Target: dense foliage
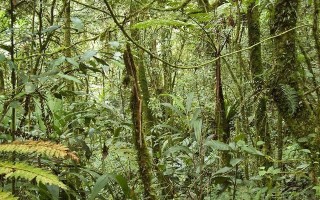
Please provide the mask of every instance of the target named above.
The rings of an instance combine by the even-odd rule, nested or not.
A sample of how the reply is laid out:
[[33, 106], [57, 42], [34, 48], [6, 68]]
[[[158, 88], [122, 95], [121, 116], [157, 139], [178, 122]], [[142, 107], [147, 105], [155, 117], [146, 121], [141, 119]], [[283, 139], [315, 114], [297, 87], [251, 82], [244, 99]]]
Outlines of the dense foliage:
[[320, 42], [319, 19], [320, 0], [300, 1], [296, 0], [127, 0], [7, 0], [0, 3], [0, 198], [5, 200], [18, 199], [71, 199], [275, 199], [320, 199], [319, 177], [320, 111]]

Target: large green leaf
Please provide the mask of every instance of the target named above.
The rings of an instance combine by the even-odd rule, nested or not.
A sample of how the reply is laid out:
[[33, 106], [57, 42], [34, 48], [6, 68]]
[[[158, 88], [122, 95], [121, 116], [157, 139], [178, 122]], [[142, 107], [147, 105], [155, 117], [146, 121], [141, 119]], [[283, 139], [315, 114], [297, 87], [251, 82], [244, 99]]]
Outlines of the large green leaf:
[[188, 113], [191, 109], [192, 104], [194, 97], [194, 93], [190, 93], [187, 95], [186, 106], [186, 110]]
[[73, 66], [78, 67], [79, 67], [79, 63], [73, 58], [66, 58], [66, 61], [73, 65]]
[[157, 26], [189, 26], [194, 26], [193, 24], [184, 22], [179, 20], [167, 19], [152, 19], [137, 23], [136, 24], [132, 26], [132, 28], [137, 29], [144, 29]]
[[57, 75], [60, 76], [60, 77], [68, 80], [73, 81], [77, 83], [81, 84], [81, 81], [80, 80], [73, 76], [68, 75], [60, 73]]
[[230, 167], [224, 167], [220, 169], [216, 172], [215, 171], [215, 175], [218, 174], [223, 174], [228, 172], [232, 170], [232, 168]]
[[5, 55], [0, 53], [0, 62], [4, 61], [6, 58], [7, 57], [3, 56]]
[[114, 181], [119, 184], [119, 185], [127, 198], [137, 199], [134, 197], [136, 196], [131, 194], [131, 191], [126, 180], [123, 176], [114, 174], [108, 174], [110, 173], [102, 175], [98, 178], [89, 196], [89, 200], [93, 200], [97, 197], [101, 190], [107, 186], [110, 182], [110, 181]]
[[106, 184], [107, 186], [109, 182], [109, 174], [105, 174], [105, 175], [100, 176], [97, 180], [92, 190], [90, 195], [89, 196], [89, 200], [94, 200], [99, 193], [103, 188], [105, 188]]
[[74, 26], [74, 28], [78, 30], [79, 31], [83, 30], [84, 26], [84, 25], [81, 19], [80, 19], [76, 17], [72, 17], [71, 20]]
[[162, 105], [169, 108], [177, 114], [181, 116], [183, 116], [183, 112], [182, 112], [177, 108], [171, 104], [169, 103], [161, 103], [161, 105]]
[[42, 33], [51, 33], [57, 30], [62, 26], [60, 25], [53, 25], [43, 30]]
[[185, 146], [175, 146], [171, 147], [167, 150], [165, 151], [163, 155], [166, 156], [169, 154], [174, 154], [174, 153], [182, 151], [183, 152], [187, 154], [192, 154], [191, 150], [187, 147]]
[[50, 62], [50, 65], [54, 68], [60, 65], [64, 62], [65, 62], [66, 58], [63, 56], [61, 57], [60, 57]]
[[27, 82], [25, 85], [25, 90], [26, 94], [30, 94], [34, 92], [36, 88], [34, 84], [31, 82]]
[[211, 141], [206, 141], [205, 144], [207, 146], [211, 147], [211, 148], [216, 150], [227, 151], [231, 150], [230, 146], [229, 145], [219, 141], [215, 140], [209, 140]]
[[241, 147], [243, 151], [247, 152], [248, 153], [254, 155], [263, 156], [265, 155], [261, 152], [257, 150], [253, 147], [244, 146], [242, 147]]
[[97, 54], [97, 51], [95, 50], [90, 50], [86, 51], [81, 57], [80, 60], [81, 62], [86, 61], [90, 59]]
[[235, 166], [241, 162], [242, 161], [244, 160], [240, 158], [232, 158], [230, 161], [230, 165], [234, 167]]
[[196, 120], [193, 124], [194, 131], [196, 140], [198, 142], [200, 142], [201, 138], [202, 128], [202, 120], [200, 119], [201, 120]]

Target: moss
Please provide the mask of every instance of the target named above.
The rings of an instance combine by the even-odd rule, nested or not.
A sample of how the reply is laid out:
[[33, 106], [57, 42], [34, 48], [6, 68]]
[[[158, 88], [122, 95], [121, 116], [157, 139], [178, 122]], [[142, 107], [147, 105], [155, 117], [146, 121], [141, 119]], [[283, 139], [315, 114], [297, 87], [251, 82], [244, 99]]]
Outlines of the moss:
[[123, 57], [124, 57], [125, 65], [128, 75], [131, 76], [132, 93], [131, 98], [132, 121], [133, 125], [133, 140], [135, 147], [137, 151], [137, 160], [139, 167], [139, 171], [142, 182], [144, 186], [144, 193], [145, 199], [152, 199], [150, 200], [156, 199], [153, 191], [151, 182], [152, 178], [152, 174], [151, 161], [150, 157], [146, 143], [143, 129], [142, 124], [142, 109], [143, 111], [142, 104], [141, 94], [136, 68], [131, 51], [131, 50], [128, 44], [127, 47]]

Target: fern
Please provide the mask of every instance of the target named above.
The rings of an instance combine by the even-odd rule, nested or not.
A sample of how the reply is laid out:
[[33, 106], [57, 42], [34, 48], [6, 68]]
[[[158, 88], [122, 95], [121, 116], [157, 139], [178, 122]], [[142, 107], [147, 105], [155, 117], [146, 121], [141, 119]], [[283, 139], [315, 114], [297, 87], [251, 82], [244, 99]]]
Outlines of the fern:
[[39, 184], [40, 182], [44, 184], [54, 185], [58, 186], [63, 189], [67, 189], [67, 186], [60, 181], [59, 181], [58, 177], [45, 170], [31, 166], [25, 163], [16, 163], [6, 162], [0, 161], [0, 174], [5, 174], [5, 178], [13, 178], [11, 177], [18, 178], [22, 178], [27, 180], [30, 181], [34, 180]]
[[3, 200], [18, 200], [18, 198], [13, 196], [10, 192], [0, 192], [0, 199]]
[[44, 155], [50, 157], [62, 158], [63, 159], [68, 157], [77, 162], [79, 161], [79, 158], [72, 152], [66, 147], [62, 145], [47, 141], [36, 141], [29, 140], [25, 141], [16, 141], [11, 143], [5, 144], [1, 144], [0, 147], [0, 151], [3, 152], [15, 152], [23, 154], [28, 154], [35, 153], [40, 155]]
[[283, 84], [280, 86], [283, 93], [283, 95], [285, 98], [283, 102], [284, 102], [287, 108], [287, 110], [288, 114], [292, 116], [296, 111], [298, 107], [298, 95], [295, 89], [288, 85], [283, 85]]

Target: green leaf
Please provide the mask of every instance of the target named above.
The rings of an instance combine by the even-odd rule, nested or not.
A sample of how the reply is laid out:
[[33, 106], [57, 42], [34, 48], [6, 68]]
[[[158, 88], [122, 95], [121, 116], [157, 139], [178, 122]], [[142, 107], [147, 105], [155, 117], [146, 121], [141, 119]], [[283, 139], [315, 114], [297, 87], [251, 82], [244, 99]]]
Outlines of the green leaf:
[[12, 193], [8, 192], [5, 192], [1, 191], [0, 194], [0, 199], [3, 200], [18, 200], [18, 198], [13, 196]]
[[21, 103], [18, 101], [13, 101], [8, 105], [13, 108], [17, 108], [21, 106]]
[[78, 67], [79, 67], [79, 63], [77, 61], [72, 58], [66, 58], [66, 61], [73, 65], [73, 66]]
[[211, 141], [207, 141], [206, 140], [205, 145], [210, 147], [215, 150], [227, 151], [231, 150], [230, 146], [229, 145], [224, 143], [217, 140], [209, 140]]
[[263, 141], [258, 141], [257, 144], [257, 146], [261, 146], [262, 145], [266, 143]]
[[82, 83], [80, 80], [73, 76], [68, 75], [60, 73], [57, 75], [60, 76], [60, 77], [68, 80], [73, 81], [80, 84]]
[[50, 33], [55, 31], [61, 27], [60, 25], [53, 25], [43, 30], [42, 33]]
[[97, 51], [95, 50], [90, 50], [86, 51], [81, 57], [80, 60], [81, 62], [86, 61], [90, 59], [97, 54]]
[[129, 198], [131, 197], [131, 191], [128, 185], [127, 181], [123, 176], [119, 175], [116, 175], [112, 174], [110, 175], [113, 179], [113, 180], [117, 182], [120, 186], [126, 197]]
[[67, 189], [66, 185], [60, 181], [56, 175], [52, 174], [48, 171], [32, 166], [29, 165], [25, 163], [16, 163], [4, 162], [0, 162], [0, 174], [5, 174], [5, 178], [21, 178], [25, 179], [29, 181], [34, 180], [38, 183], [40, 183], [52, 185], [56, 185], [63, 189]]
[[280, 86], [283, 93], [284, 98], [285, 96], [284, 102], [287, 106], [288, 111], [287, 109], [288, 114], [292, 116], [296, 111], [299, 105], [298, 104], [298, 96], [297, 92], [294, 88], [289, 85], [283, 84], [280, 85]]
[[30, 94], [34, 92], [36, 88], [34, 84], [31, 82], [27, 82], [25, 85], [25, 90], [26, 94]]
[[61, 57], [60, 57], [50, 62], [50, 64], [52, 67], [56, 67], [60, 65], [64, 62], [65, 62], [66, 58], [63, 56]]
[[190, 16], [194, 18], [199, 22], [207, 22], [211, 20], [212, 20], [213, 16], [211, 13], [205, 13], [201, 12], [201, 13], [190, 14]]
[[131, 27], [134, 29], [144, 29], [157, 26], [189, 26], [194, 26], [193, 24], [184, 22], [183, 21], [168, 19], [151, 19], [149, 20], [137, 23]]
[[169, 103], [161, 103], [161, 105], [162, 105], [169, 108], [177, 114], [181, 116], [183, 116], [183, 113], [178, 109], [171, 104]]
[[299, 151], [310, 154], [312, 152], [308, 149], [303, 149], [299, 150]]
[[194, 93], [190, 93], [187, 95], [186, 106], [186, 110], [188, 113], [191, 109], [192, 104], [194, 96]]
[[263, 156], [265, 155], [261, 152], [252, 147], [243, 146], [242, 149], [244, 151], [248, 153], [254, 155]]
[[228, 172], [232, 170], [232, 168], [230, 167], [224, 167], [218, 170], [218, 171], [214, 173], [215, 175], [219, 174], [223, 174]]
[[236, 135], [234, 139], [235, 143], [236, 142], [240, 141], [246, 138], [246, 135], [242, 133], [237, 135]]
[[174, 146], [172, 147], [171, 147], [167, 150], [165, 151], [163, 155], [166, 156], [169, 154], [173, 154], [177, 152], [181, 151], [187, 154], [192, 154], [191, 150], [187, 147], [185, 146]]
[[109, 182], [109, 174], [105, 174], [105, 175], [100, 176], [97, 180], [94, 186], [93, 187], [93, 188], [90, 195], [89, 196], [89, 200], [95, 200], [96, 197], [103, 188], [105, 188], [106, 184], [107, 186]]
[[43, 73], [39, 76], [41, 77], [52, 76], [56, 75], [61, 71], [57, 68], [55, 68], [51, 70]]
[[73, 22], [74, 28], [78, 30], [79, 31], [83, 30], [84, 26], [84, 25], [81, 19], [80, 19], [76, 17], [72, 17], [71, 20]]
[[258, 172], [259, 176], [263, 176], [268, 172], [264, 170]]
[[235, 166], [240, 163], [243, 159], [239, 158], [241, 159], [237, 158], [232, 158], [230, 161], [230, 165], [234, 167]]
[[232, 4], [230, 3], [225, 3], [221, 5], [217, 8], [216, 12], [217, 16], [229, 14], [230, 12], [230, 8]]
[[132, 198], [131, 190], [130, 189], [128, 185], [127, 181], [123, 176], [114, 174], [104, 174], [98, 178], [89, 196], [89, 200], [94, 200], [97, 196], [101, 190], [107, 186], [111, 180], [114, 181], [119, 184], [126, 197], [128, 198], [137, 199], [134, 197]]
[[302, 170], [300, 169], [305, 169], [311, 165], [309, 164], [304, 164], [297, 166], [297, 169]]
[[6, 58], [4, 55], [5, 54], [0, 54], [0, 62], [4, 61]]
[[193, 125], [195, 136], [197, 142], [200, 142], [201, 138], [202, 128], [202, 120], [200, 119], [201, 120], [196, 120]]

